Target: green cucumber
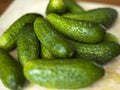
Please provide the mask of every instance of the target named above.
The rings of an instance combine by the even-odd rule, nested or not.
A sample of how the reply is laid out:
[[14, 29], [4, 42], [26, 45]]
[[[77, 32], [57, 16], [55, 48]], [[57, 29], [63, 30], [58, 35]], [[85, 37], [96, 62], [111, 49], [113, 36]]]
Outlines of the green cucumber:
[[69, 89], [76, 89], [86, 87], [90, 85], [101, 78], [104, 74], [105, 73], [104, 69], [100, 66], [87, 60], [81, 59], [52, 59], [48, 60], [44, 59], [40, 59], [38, 60], [32, 60], [27, 63], [24, 68], [24, 74], [27, 79], [31, 82], [45, 87], [48, 88]]
[[8, 52], [4, 51], [6, 50], [0, 49], [0, 78], [3, 84], [8, 88], [12, 90], [20, 90], [17, 88], [22, 88], [24, 84], [25, 79], [23, 73], [22, 67], [13, 57], [8, 54]]
[[111, 27], [112, 25], [115, 21], [118, 15], [117, 11], [115, 9], [109, 8], [98, 8], [96, 9], [90, 10], [85, 12], [77, 13], [78, 14], [69, 13], [62, 16], [64, 17], [73, 19], [80, 20], [90, 22], [98, 23], [103, 25], [107, 28]]
[[49, 50], [52, 54], [53, 55], [57, 58], [64, 58], [71, 57], [73, 55], [74, 51], [73, 47], [72, 46], [66, 39], [66, 38], [57, 32], [56, 31], [54, 27], [45, 20], [42, 18], [37, 18], [34, 23], [34, 29], [37, 36], [40, 41], [45, 47], [45, 48]]
[[3, 34], [0, 38], [0, 48], [4, 48], [2, 49], [9, 51], [15, 48], [16, 46], [16, 44], [17, 36], [21, 28], [28, 23], [33, 23], [34, 21], [37, 17], [41, 17], [41, 15], [33, 13], [28, 13], [30, 14], [26, 14], [21, 17], [12, 24]]
[[119, 55], [120, 55], [120, 45], [118, 43], [111, 41], [104, 41], [94, 44], [89, 44], [73, 41], [70, 42], [75, 46], [75, 51], [76, 49], [74, 56], [74, 57], [79, 58], [88, 59], [93, 61], [99, 64], [105, 64], [109, 62], [114, 58]]
[[62, 15], [60, 14], [64, 14], [66, 12], [66, 8], [64, 2], [63, 4], [63, 0], [50, 0], [46, 10], [46, 14], [52, 13], [56, 13]]
[[105, 33], [105, 28], [104, 30], [103, 26], [93, 23], [82, 21], [75, 20], [71, 19], [65, 18], [56, 14], [49, 14], [46, 18], [48, 22], [52, 24], [56, 29], [57, 31], [65, 35], [65, 36], [70, 38], [71, 39], [87, 43], [95, 43], [100, 41], [104, 39]]
[[32, 24], [28, 24], [26, 25], [22, 28], [21, 29], [21, 30], [17, 38], [17, 48], [19, 60], [23, 67], [25, 65], [28, 60], [34, 59], [38, 59], [39, 57], [39, 52], [40, 50], [39, 45], [39, 41], [36, 36], [33, 29], [33, 25]]

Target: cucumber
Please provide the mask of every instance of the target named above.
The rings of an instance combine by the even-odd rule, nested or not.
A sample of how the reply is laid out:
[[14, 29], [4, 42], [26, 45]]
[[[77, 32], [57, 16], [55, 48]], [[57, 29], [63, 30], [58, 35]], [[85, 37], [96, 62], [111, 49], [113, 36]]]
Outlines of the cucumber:
[[104, 39], [105, 33], [105, 29], [100, 25], [93, 23], [82, 21], [75, 20], [71, 19], [65, 18], [56, 14], [48, 14], [46, 18], [48, 22], [52, 24], [56, 29], [57, 31], [63, 34], [67, 37], [71, 39], [87, 43], [95, 43], [100, 41]]
[[104, 41], [94, 44], [89, 44], [73, 41], [70, 42], [75, 46], [75, 51], [74, 58], [79, 58], [88, 59], [95, 62], [99, 64], [105, 64], [109, 62], [114, 58], [119, 55], [120, 55], [120, 45], [118, 43], [111, 41]]
[[8, 88], [12, 90], [18, 90], [18, 88], [22, 88], [24, 84], [25, 78], [23, 74], [22, 66], [11, 56], [4, 50], [2, 49], [0, 49], [0, 78], [3, 84]]
[[73, 46], [69, 44], [69, 43], [64, 36], [63, 36], [57, 32], [56, 32], [55, 28], [51, 25], [45, 20], [42, 18], [37, 18], [34, 23], [34, 29], [37, 36], [40, 41], [45, 47], [45, 48], [49, 50], [52, 54], [53, 55], [57, 58], [64, 58], [71, 57], [73, 55], [74, 51], [74, 50]]
[[32, 24], [28, 24], [26, 25], [22, 28], [21, 29], [21, 30], [17, 38], [17, 48], [19, 60], [23, 67], [25, 65], [28, 60], [34, 59], [38, 59], [39, 57], [39, 52], [40, 50], [39, 45], [39, 41], [36, 36], [33, 29], [33, 25]]
[[50, 0], [46, 10], [46, 14], [53, 13], [55, 13], [60, 14], [60, 15], [65, 13], [66, 11], [66, 7], [64, 3], [63, 4], [63, 0]]
[[21, 17], [12, 24], [3, 34], [0, 38], [0, 48], [3, 48], [5, 50], [10, 51], [16, 47], [16, 44], [17, 36], [21, 28], [28, 23], [33, 23], [36, 18], [39, 17], [43, 17], [41, 15], [33, 13], [28, 13], [30, 14], [26, 14]]
[[81, 20], [84, 21], [97, 23], [101, 24], [107, 28], [111, 27], [112, 25], [115, 21], [118, 15], [117, 11], [115, 9], [111, 8], [96, 8], [98, 9], [93, 9], [85, 12], [77, 13], [78, 14], [69, 13], [62, 16], [68, 18], [69, 18], [77, 20]]
[[39, 59], [37, 60], [32, 60], [27, 63], [24, 68], [24, 74], [27, 79], [31, 82], [45, 87], [47, 88], [68, 89], [76, 89], [85, 87], [90, 85], [101, 78], [104, 74], [105, 73], [104, 69], [100, 66], [87, 60], [81, 59], [58, 59], [60, 60], [54, 59], [47, 60], [45, 59]]

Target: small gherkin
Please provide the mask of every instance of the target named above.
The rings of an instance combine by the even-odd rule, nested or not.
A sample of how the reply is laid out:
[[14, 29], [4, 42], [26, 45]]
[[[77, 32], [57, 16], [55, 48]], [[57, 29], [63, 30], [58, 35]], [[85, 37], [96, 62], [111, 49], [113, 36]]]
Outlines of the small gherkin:
[[120, 45], [118, 43], [111, 41], [104, 41], [94, 44], [89, 44], [73, 41], [70, 42], [74, 45], [75, 49], [75, 52], [74, 57], [79, 58], [88, 59], [95, 62], [99, 64], [105, 64], [109, 62], [114, 58], [119, 55], [120, 55]]
[[16, 61], [18, 60], [15, 60], [11, 55], [10, 56], [8, 52], [0, 48], [0, 78], [2, 82], [5, 86], [11, 90], [19, 90], [20, 87], [20, 90], [23, 90], [21, 89], [24, 85], [25, 78], [23, 74], [23, 69], [21, 65], [19, 65], [21, 64]]
[[34, 32], [33, 25], [34, 24], [29, 24], [25, 25], [24, 27], [22, 27], [20, 32], [17, 38], [17, 45], [18, 57], [20, 62], [23, 67], [27, 62], [28, 61], [32, 59], [38, 59], [39, 55], [39, 41], [37, 37]]
[[48, 22], [44, 19], [42, 18], [37, 18], [34, 23], [34, 30], [37, 36], [40, 41], [45, 47], [45, 48], [49, 50], [52, 54], [53, 55], [57, 58], [68, 58], [72, 56], [74, 52], [74, 49], [72, 45], [68, 42], [64, 36], [57, 32], [53, 26]]
[[54, 88], [61, 89], [71, 89], [73, 90], [81, 88], [86, 87], [92, 84], [96, 81], [100, 79], [100, 78], [104, 76], [105, 72], [105, 70], [99, 65], [87, 60], [83, 59], [77, 59], [73, 58], [75, 59], [49, 59], [51, 60], [43, 59], [33, 60], [28, 62], [25, 66], [24, 69], [24, 74], [25, 76], [30, 82], [35, 83], [39, 85], [43, 86], [47, 88], [56, 89]]
[[69, 18], [77, 20], [81, 20], [84, 21], [97, 23], [101, 24], [107, 28], [111, 27], [112, 25], [115, 21], [118, 15], [117, 11], [115, 9], [111, 8], [96, 8], [98, 9], [87, 10], [89, 11], [79, 13], [75, 14], [77, 13], [72, 14], [74, 13], [69, 13], [62, 16], [68, 18]]
[[52, 13], [63, 14], [66, 12], [66, 7], [64, 3], [63, 4], [63, 0], [50, 0], [47, 7], [46, 12], [46, 14]]
[[95, 43], [100, 41], [104, 39], [105, 31], [105, 30], [101, 25], [89, 22], [82, 21], [70, 19], [60, 16], [56, 14], [49, 14], [48, 16], [47, 14], [46, 20], [52, 24], [56, 29], [57, 31], [65, 35], [65, 36], [70, 38], [71, 39], [87, 43]]
[[39, 14], [33, 13], [30, 13], [26, 14], [22, 16], [18, 19], [4, 32], [0, 38], [0, 48], [5, 49], [3, 50], [9, 51], [13, 50], [16, 46], [16, 44], [17, 36], [23, 26], [29, 23], [31, 23], [32, 24], [37, 17], [43, 17]]

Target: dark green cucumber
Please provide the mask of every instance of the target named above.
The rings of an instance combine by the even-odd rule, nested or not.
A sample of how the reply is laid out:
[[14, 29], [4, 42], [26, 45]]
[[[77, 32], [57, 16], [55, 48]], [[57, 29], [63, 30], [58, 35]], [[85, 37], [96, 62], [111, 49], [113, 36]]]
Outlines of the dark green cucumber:
[[3, 34], [0, 38], [0, 47], [4, 49], [5, 50], [9, 51], [15, 48], [16, 47], [16, 43], [17, 35], [22, 27], [28, 23], [33, 23], [34, 21], [37, 17], [41, 17], [41, 15], [33, 13], [28, 13], [30, 14], [26, 14], [21, 17], [12, 24]]
[[39, 41], [36, 36], [33, 29], [33, 25], [32, 24], [28, 24], [26, 25], [22, 28], [21, 29], [21, 30], [18, 36], [17, 41], [17, 48], [19, 60], [23, 67], [25, 65], [28, 60], [34, 59], [38, 59], [39, 55], [39, 50], [40, 52], [39, 45]]
[[63, 0], [50, 0], [46, 10], [46, 14], [53, 13], [55, 13], [60, 14], [60, 15], [65, 13], [66, 12], [66, 8], [63, 2]]
[[105, 41], [94, 44], [89, 44], [83, 43], [72, 41], [71, 41], [73, 45], [74, 45], [76, 49], [74, 57], [80, 58], [87, 59], [91, 60], [100, 64], [105, 64], [109, 62], [114, 58], [120, 54], [120, 45], [117, 43], [109, 41]]
[[3, 84], [8, 88], [12, 90], [18, 90], [18, 88], [22, 87], [24, 84], [25, 79], [23, 73], [22, 66], [11, 56], [4, 50], [2, 49], [0, 49], [0, 79], [1, 79]]
[[35, 83], [48, 88], [68, 89], [76, 89], [85, 87], [90, 85], [99, 79], [104, 75], [104, 69], [96, 64], [86, 60], [80, 59], [65, 59], [57, 60], [53, 59], [49, 60], [45, 60], [41, 59], [43, 60], [33, 60], [27, 63], [24, 68], [24, 74], [27, 79], [33, 83]]
[[104, 41], [110, 41], [118, 43], [119, 42], [118, 38], [114, 35], [110, 33], [106, 33]]
[[65, 4], [67, 8], [70, 13], [77, 13], [84, 12], [84, 9], [79, 5], [74, 1], [76, 0], [63, 0], [63, 1]]
[[57, 31], [63, 34], [71, 39], [77, 40], [82, 42], [91, 43], [95, 43], [100, 41], [104, 39], [105, 32], [104, 28], [100, 25], [93, 23], [81, 21], [71, 19], [65, 18], [56, 14], [49, 14], [46, 19], [55, 27]]
[[49, 50], [42, 44], [41, 45], [41, 55], [42, 59], [54, 59], [55, 58]]
[[99, 9], [95, 9], [80, 13], [74, 14], [71, 13], [63, 15], [63, 17], [65, 17], [73, 19], [86, 21], [90, 22], [99, 23], [103, 25], [107, 28], [111, 26], [112, 26], [112, 25], [116, 19], [118, 14], [116, 10], [111, 8], [97, 8]]
[[74, 51], [73, 47], [69, 43], [62, 35], [55, 31], [55, 28], [52, 26], [46, 21], [42, 18], [37, 18], [34, 23], [34, 29], [37, 36], [40, 41], [45, 47], [47, 49], [56, 57], [59, 58], [57, 57], [62, 58], [71, 57], [73, 55]]

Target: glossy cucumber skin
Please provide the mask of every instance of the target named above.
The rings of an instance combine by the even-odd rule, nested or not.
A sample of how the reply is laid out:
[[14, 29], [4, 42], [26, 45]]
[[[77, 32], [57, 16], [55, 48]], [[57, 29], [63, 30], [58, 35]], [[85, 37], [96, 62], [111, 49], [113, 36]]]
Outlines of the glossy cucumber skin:
[[48, 22], [49, 22], [55, 27], [57, 31], [63, 34], [71, 39], [87, 43], [95, 43], [100, 41], [103, 40], [105, 33], [105, 32], [104, 28], [100, 25], [93, 23], [81, 21], [71, 19], [65, 18], [56, 14], [49, 14], [46, 18]]
[[70, 13], [63, 15], [63, 17], [79, 20], [86, 21], [90, 22], [99, 23], [103, 25], [107, 28], [111, 27], [114, 22], [116, 19], [118, 15], [117, 11], [115, 9], [109, 8], [97, 8], [99, 9], [95, 9], [84, 12], [79, 13], [75, 14]]
[[60, 14], [64, 14], [66, 11], [66, 7], [63, 2], [63, 0], [50, 0], [46, 10], [46, 14], [52, 13], [56, 13], [62, 15]]
[[54, 59], [55, 58], [49, 50], [42, 44], [41, 45], [41, 55], [42, 59]]
[[12, 90], [17, 90], [17, 88], [22, 87], [24, 84], [25, 79], [23, 73], [22, 66], [11, 56], [4, 50], [2, 49], [0, 49], [0, 78], [3, 84], [8, 88]]
[[73, 13], [77, 13], [84, 12], [84, 10], [81, 6], [77, 4], [78, 3], [74, 1], [76, 0], [63, 0], [64, 3], [68, 10], [68, 12]]
[[34, 29], [37, 36], [40, 41], [46, 48], [47, 49], [57, 58], [64, 58], [71, 57], [73, 55], [74, 51], [73, 47], [69, 43], [62, 35], [55, 31], [55, 28], [52, 26], [46, 21], [42, 18], [37, 18], [34, 23]]
[[118, 43], [110, 41], [105, 41], [94, 44], [89, 44], [83, 43], [72, 41], [71, 42], [75, 47], [76, 51], [75, 52], [74, 57], [79, 58], [88, 59], [95, 62], [99, 64], [105, 64], [109, 62], [114, 58], [119, 55], [120, 55], [120, 45]]
[[41, 15], [33, 13], [28, 13], [30, 14], [26, 14], [21, 17], [12, 24], [3, 34], [0, 38], [0, 47], [4, 49], [5, 50], [9, 51], [15, 48], [16, 46], [16, 42], [17, 36], [21, 28], [25, 25], [29, 23], [33, 23], [36, 18], [39, 17], [43, 17]]
[[38, 41], [37, 37], [34, 32], [33, 25], [34, 24], [29, 24], [25, 25], [22, 29], [21, 27], [21, 30], [17, 38], [17, 48], [19, 60], [23, 67], [26, 63], [26, 62], [32, 59], [38, 59], [39, 57], [39, 53], [40, 49], [39, 44], [39, 39]]
[[33, 83], [35, 83], [39, 85], [43, 86], [47, 88], [51, 88], [66, 89], [76, 89], [85, 87], [90, 85], [96, 81], [97, 80], [101, 78], [104, 74], [104, 69], [96, 64], [93, 63], [89, 61], [81, 59], [54, 59], [46, 60], [48, 59], [44, 59], [40, 60], [34, 60], [27, 63], [24, 69], [24, 74], [27, 79]]

